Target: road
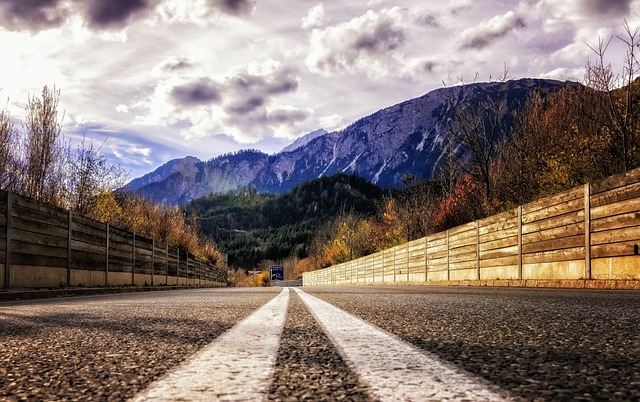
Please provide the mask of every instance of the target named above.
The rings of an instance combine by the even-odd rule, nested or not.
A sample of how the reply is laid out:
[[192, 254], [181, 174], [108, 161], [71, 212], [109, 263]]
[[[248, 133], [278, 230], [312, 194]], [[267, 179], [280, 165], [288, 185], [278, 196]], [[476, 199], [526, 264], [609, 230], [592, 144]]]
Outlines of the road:
[[0, 400], [139, 400], [384, 400], [640, 400], [640, 292], [544, 289], [391, 287], [323, 287], [298, 290], [266, 289], [204, 289], [0, 303]]

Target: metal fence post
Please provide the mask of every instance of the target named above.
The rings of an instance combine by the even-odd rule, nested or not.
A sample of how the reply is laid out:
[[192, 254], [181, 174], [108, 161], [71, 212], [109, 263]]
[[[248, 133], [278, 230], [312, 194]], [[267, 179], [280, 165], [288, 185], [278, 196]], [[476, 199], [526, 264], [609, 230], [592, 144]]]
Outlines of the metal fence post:
[[66, 286], [70, 288], [71, 276], [71, 269], [72, 247], [72, 221], [73, 213], [70, 209], [68, 212], [68, 240], [67, 259]]
[[136, 258], [136, 237], [135, 233], [132, 233], [132, 237], [133, 241], [132, 246], [132, 275], [131, 277], [132, 285], [135, 285], [135, 278]]
[[591, 204], [590, 199], [590, 183], [586, 183], [584, 186], [584, 210], [585, 232], [585, 279], [592, 279], [591, 262], [591, 254], [590, 252], [591, 244], [590, 215]]
[[11, 286], [10, 280], [11, 278], [10, 274], [11, 270], [10, 256], [11, 252], [12, 222], [11, 216], [12, 212], [12, 193], [9, 191], [7, 191], [6, 206], [6, 242], [5, 261], [4, 284], [5, 289]]
[[109, 284], [108, 280], [109, 270], [109, 259], [110, 237], [110, 224], [106, 222], [106, 240], [105, 261], [105, 278], [104, 282], [105, 284], [105, 288]]

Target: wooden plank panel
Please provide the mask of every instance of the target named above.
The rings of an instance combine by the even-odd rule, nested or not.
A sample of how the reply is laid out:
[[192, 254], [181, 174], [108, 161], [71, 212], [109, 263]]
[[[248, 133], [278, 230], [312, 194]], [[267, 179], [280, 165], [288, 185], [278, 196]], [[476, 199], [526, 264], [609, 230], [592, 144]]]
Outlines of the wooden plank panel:
[[72, 233], [72, 240], [80, 241], [85, 243], [92, 244], [100, 246], [106, 246], [106, 232], [101, 235], [96, 235], [79, 232], [74, 230]]
[[522, 251], [523, 255], [530, 253], [537, 253], [541, 252], [559, 250], [571, 248], [576, 247], [581, 245], [584, 246], [585, 239], [584, 238], [584, 234], [579, 235], [558, 239], [551, 239], [538, 242], [534, 243], [524, 244], [522, 246]]
[[66, 258], [68, 254], [68, 250], [66, 246], [64, 247], [58, 247], [27, 242], [12, 240], [11, 245], [11, 254], [15, 253], [28, 254], [35, 256], [52, 257]]
[[640, 225], [635, 227], [624, 228], [594, 233], [591, 234], [591, 245], [632, 241], [640, 241]]
[[489, 232], [479, 236], [479, 240], [481, 243], [485, 243], [510, 237], [518, 235], [518, 226], [516, 222], [516, 225], [506, 229], [500, 231], [494, 232]]
[[71, 267], [72, 269], [76, 269], [98, 271], [104, 271], [105, 264], [105, 260], [104, 255], [92, 253], [84, 252], [76, 252], [72, 254]]
[[[538, 210], [528, 213], [523, 212], [523, 216], [522, 219], [523, 225], [546, 220], [550, 218], [565, 215], [573, 212], [580, 211], [584, 212], [584, 193], [581, 193], [583, 197], [564, 203], [555, 205], [546, 209]], [[582, 192], [584, 188], [580, 188]]]
[[595, 232], [610, 230], [620, 228], [631, 227], [635, 226], [640, 225], [640, 212], [632, 212], [627, 214], [617, 215], [611, 217], [607, 217], [591, 221], [591, 229], [592, 233]]
[[11, 220], [11, 224], [12, 228], [20, 229], [23, 230], [38, 234], [45, 234], [64, 238], [68, 238], [68, 231], [66, 227], [62, 227], [58, 225], [53, 225], [45, 224], [45, 222], [30, 219], [26, 219], [21, 217], [16, 216], [12, 216]]
[[608, 177], [604, 179], [591, 184], [591, 194], [593, 195], [609, 190], [625, 186], [628, 184], [640, 181], [640, 168], [638, 168], [627, 172], [612, 176]]
[[522, 245], [553, 239], [559, 239], [579, 235], [584, 235], [585, 231], [585, 223], [582, 222], [554, 228], [531, 233], [523, 234], [522, 239]]
[[102, 238], [106, 239], [106, 225], [101, 228], [96, 228], [92, 226], [87, 226], [77, 223], [72, 223], [72, 231], [77, 238], [79, 239], [84, 236], [88, 237], [97, 238]]
[[635, 198], [640, 198], [640, 182], [635, 182], [622, 187], [606, 191], [591, 197], [591, 206], [596, 207]]
[[71, 245], [72, 251], [72, 255], [76, 252], [90, 252], [100, 254], [105, 258], [106, 248], [107, 247], [83, 242], [82, 241], [72, 240]]
[[512, 236], [488, 242], [483, 243], [481, 242], [479, 247], [480, 251], [487, 251], [506, 247], [517, 246], [518, 244], [518, 235]]
[[544, 211], [552, 211], [558, 208], [561, 210], [566, 206], [577, 200], [581, 200], [584, 195], [584, 187], [577, 187], [575, 188], [553, 196], [546, 197], [542, 199], [523, 205], [523, 215], [534, 214], [534, 215], [538, 212], [544, 214]]
[[518, 211], [515, 209], [511, 209], [511, 210], [500, 213], [480, 220], [479, 225], [480, 223], [480, 228], [484, 228], [486, 229], [493, 230], [493, 225], [498, 225], [504, 222], [510, 221], [510, 220], [518, 218]]
[[590, 212], [592, 220], [598, 219], [606, 217], [640, 211], [640, 198], [633, 199], [616, 202], [610, 204], [604, 205], [594, 208], [592, 208]]
[[20, 216], [22, 214], [15, 211], [24, 211], [26, 214], [29, 210], [34, 213], [40, 213], [51, 217], [53, 221], [62, 220], [60, 221], [68, 220], [68, 211], [42, 203], [38, 201], [12, 193], [13, 207], [12, 209], [13, 214]]
[[474, 241], [474, 243], [469, 245], [453, 248], [449, 251], [449, 255], [452, 257], [454, 256], [467, 254], [472, 253], [476, 254], [477, 250], [477, 246]]
[[473, 259], [475, 260], [469, 261], [451, 262], [450, 264], [450, 268], [453, 272], [453, 270], [468, 269], [472, 269], [477, 268], [477, 260]]
[[584, 260], [585, 249], [583, 245], [582, 247], [575, 247], [562, 250], [546, 251], [528, 254], [523, 254], [523, 264], [543, 263], [547, 263], [576, 260]]
[[455, 235], [464, 233], [470, 231], [475, 230], [476, 228], [476, 221], [458, 226], [449, 230], [449, 232], [450, 240]]
[[536, 223], [523, 224], [522, 229], [522, 234], [525, 235], [526, 234], [568, 225], [576, 223], [584, 222], [584, 210], [580, 210], [576, 212], [573, 212], [563, 215], [535, 222]]
[[65, 258], [36, 255], [29, 253], [24, 253], [16, 252], [12, 251], [10, 255], [10, 263], [13, 265], [42, 266], [43, 267], [67, 268], [67, 259]]
[[432, 252], [434, 253], [429, 253], [428, 256], [429, 261], [441, 258], [446, 258], [448, 255], [448, 250], [442, 250], [444, 251]]
[[467, 253], [456, 255], [450, 255], [449, 260], [451, 263], [465, 261], [472, 261], [477, 262], [477, 255], [475, 251], [471, 253]]
[[495, 249], [487, 251], [480, 251], [480, 260], [486, 260], [511, 256], [518, 256], [518, 245], [513, 246], [500, 248], [501, 249]]
[[[30, 243], [36, 245], [50, 246], [55, 247], [62, 248], [66, 249], [68, 245], [68, 239], [66, 238], [48, 235], [49, 234], [35, 234], [31, 232], [21, 230], [21, 229], [12, 228], [12, 241], [19, 241], [25, 243]], [[5, 249], [6, 247], [6, 239], [5, 241]]]
[[514, 256], [507, 256], [498, 258], [484, 259], [486, 260], [481, 259], [480, 264], [481, 268], [487, 267], [506, 266], [518, 265], [518, 256], [516, 255]]
[[74, 213], [72, 216], [72, 222], [80, 226], [81, 227], [85, 227], [95, 229], [96, 231], [100, 231], [104, 232], [106, 229], [106, 224]]
[[610, 257], [627, 256], [636, 255], [635, 250], [638, 245], [638, 241], [629, 242], [611, 243], [591, 246], [591, 258], [601, 258]]

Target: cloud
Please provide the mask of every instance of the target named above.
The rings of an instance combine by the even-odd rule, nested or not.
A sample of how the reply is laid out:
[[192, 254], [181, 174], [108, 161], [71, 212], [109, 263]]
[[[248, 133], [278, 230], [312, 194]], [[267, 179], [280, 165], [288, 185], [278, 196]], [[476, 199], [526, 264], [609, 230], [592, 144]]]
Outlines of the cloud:
[[438, 16], [434, 14], [425, 14], [427, 15], [422, 15], [417, 18], [417, 22], [419, 25], [433, 28], [437, 28], [440, 27], [440, 23], [438, 21]]
[[249, 16], [254, 12], [256, 4], [255, 0], [209, 0], [209, 4], [211, 8], [219, 11], [226, 14], [237, 16]]
[[[147, 126], [164, 126], [178, 128], [185, 139], [204, 138], [219, 134], [227, 134], [240, 143], [254, 143], [267, 136], [291, 138], [298, 136], [301, 132], [300, 124], [307, 118], [308, 112], [289, 105], [282, 105], [277, 102], [277, 97], [298, 91], [299, 79], [293, 72], [274, 60], [269, 60], [262, 63], [252, 63], [246, 68], [234, 68], [224, 78], [200, 77], [176, 74], [167, 76], [160, 80], [151, 95], [141, 101], [128, 105], [118, 105], [118, 112], [134, 114], [134, 123]], [[173, 65], [171, 60], [166, 60], [155, 67]]]
[[302, 23], [301, 27], [306, 30], [316, 28], [322, 27], [325, 13], [322, 2], [309, 10], [307, 16], [302, 19]]
[[182, 57], [170, 56], [152, 68], [152, 75], [156, 76], [160, 76], [169, 75], [173, 74], [186, 72], [190, 70], [195, 67], [195, 63], [193, 63], [190, 59], [186, 57]]
[[519, 29], [525, 28], [526, 24], [523, 18], [516, 15], [513, 11], [510, 11], [501, 16], [496, 16], [487, 21], [483, 22], [476, 26], [464, 30], [461, 35], [462, 41], [460, 47], [463, 49], [482, 49], [488, 47], [496, 41]]
[[252, 15], [256, 6], [256, 0], [0, 0], [0, 25], [10, 30], [20, 31], [24, 30], [37, 31], [59, 27], [76, 19], [80, 19], [81, 23], [96, 31], [122, 29], [137, 21], [150, 17], [154, 17], [169, 23], [209, 23], [217, 19], [211, 17], [222, 16], [245, 17]]
[[129, 24], [134, 18], [138, 18], [151, 12], [157, 4], [158, 0], [111, 0], [107, 1], [101, 0], [83, 0], [82, 3], [85, 7], [86, 18], [90, 26], [99, 29], [121, 28]]
[[3, 0], [0, 4], [0, 25], [10, 30], [31, 30], [36, 31], [59, 26], [63, 24], [70, 12], [67, 6], [60, 0]]
[[221, 98], [220, 92], [216, 84], [210, 78], [202, 77], [194, 81], [181, 85], [175, 86], [170, 90], [170, 95], [172, 99], [176, 104], [184, 106], [206, 105], [209, 104], [219, 102]]
[[584, 11], [588, 14], [595, 17], [601, 17], [602, 15], [617, 16], [625, 16], [629, 14], [632, 0], [586, 0], [582, 2]]
[[391, 52], [399, 48], [405, 41], [404, 15], [400, 8], [395, 7], [391, 9], [384, 9], [377, 12], [370, 10], [363, 15], [341, 24], [320, 29], [314, 29], [311, 34], [309, 55], [306, 59], [307, 66], [313, 71], [325, 75], [330, 75], [336, 72], [353, 72], [362, 71], [371, 76], [383, 76], [389, 72], [385, 60]]

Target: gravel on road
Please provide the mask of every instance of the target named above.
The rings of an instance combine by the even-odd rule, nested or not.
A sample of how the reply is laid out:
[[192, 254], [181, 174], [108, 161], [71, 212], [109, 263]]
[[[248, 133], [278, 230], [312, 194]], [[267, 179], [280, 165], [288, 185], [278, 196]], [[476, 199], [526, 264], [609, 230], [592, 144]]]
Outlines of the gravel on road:
[[304, 288], [307, 292], [333, 304], [401, 338], [485, 378], [522, 399], [545, 401], [600, 400], [623, 401], [640, 400], [640, 293], [625, 291], [592, 291], [540, 289], [446, 288], [394, 287], [360, 287]]
[[346, 364], [332, 343], [306, 307], [295, 293], [291, 291], [288, 310], [278, 352], [275, 371], [268, 398], [271, 401], [373, 401], [367, 391], [367, 386], [362, 383], [357, 376]]
[[279, 289], [252, 290], [218, 289], [144, 293], [36, 301], [0, 303], [0, 401], [71, 401], [76, 400], [121, 401], [133, 396], [151, 382], [226, 331], [279, 293]]

